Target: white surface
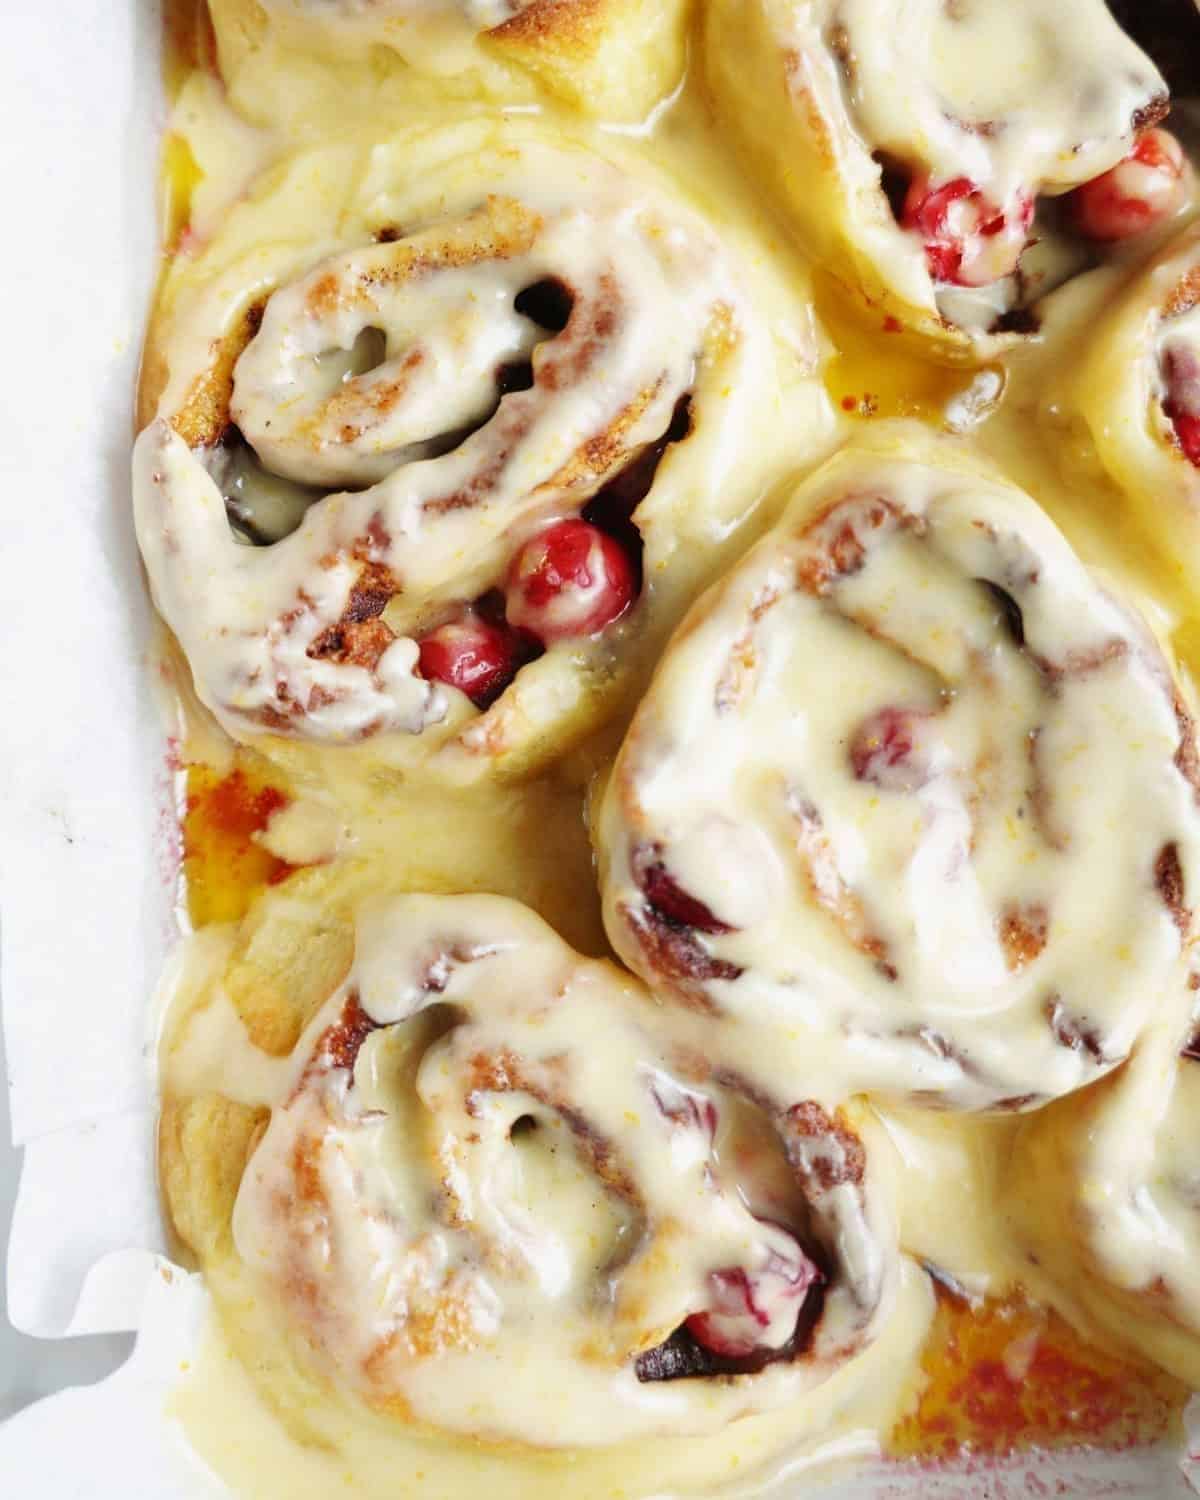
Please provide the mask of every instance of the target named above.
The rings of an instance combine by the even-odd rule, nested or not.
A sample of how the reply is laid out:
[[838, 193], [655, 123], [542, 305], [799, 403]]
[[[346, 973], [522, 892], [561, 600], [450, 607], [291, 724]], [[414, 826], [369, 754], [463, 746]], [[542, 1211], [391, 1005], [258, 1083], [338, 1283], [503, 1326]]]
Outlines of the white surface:
[[131, 1327], [141, 1299], [144, 1270], [111, 1264], [76, 1312], [86, 1278], [98, 1254], [158, 1240], [152, 1177], [152, 1085], [147, 1064], [147, 1000], [169, 930], [171, 887], [161, 853], [159, 805], [167, 791], [162, 745], [141, 660], [149, 619], [128, 517], [128, 448], [138, 347], [155, 261], [154, 180], [158, 139], [160, 18], [155, 0], [119, 5], [112, 0], [10, 1], [4, 6], [6, 75], [0, 94], [0, 171], [8, 206], [2, 264], [8, 356], [0, 378], [5, 423], [0, 472], [7, 513], [0, 579], [0, 978], [11, 1102], [0, 1114], [0, 1244], [9, 1221], [19, 1156], [6, 1142], [24, 1145], [24, 1183], [14, 1225], [7, 1314], [0, 1322], [0, 1414], [68, 1380], [95, 1379], [128, 1349], [129, 1339], [42, 1345], [15, 1332], [58, 1334], [70, 1327]]
[[[189, 1277], [162, 1277], [152, 1163], [149, 999], [169, 932], [172, 895], [166, 772], [142, 656], [149, 622], [128, 517], [128, 443], [137, 348], [152, 280], [160, 28], [156, 0], [5, 0], [5, 80], [0, 92], [0, 173], [7, 203], [1, 265], [7, 353], [0, 378], [5, 420], [0, 465], [7, 514], [0, 577], [0, 969], [15, 1140], [25, 1148], [24, 1178], [14, 1220], [9, 1269], [12, 1314], [22, 1329], [47, 1334], [142, 1325], [136, 1352], [109, 1380], [39, 1401], [0, 1427], [0, 1489], [15, 1500], [212, 1500], [223, 1492], [186, 1451], [165, 1414], [165, 1400], [203, 1312], [204, 1293]], [[1044, 1459], [971, 1476], [922, 1476], [900, 1487], [894, 1476], [821, 1490], [822, 1496], [966, 1496], [1122, 1494], [1156, 1500], [1187, 1493], [1169, 1455], [1150, 1462], [1085, 1459], [1069, 1475]], [[15, 1332], [0, 1317], [0, 1415], [63, 1382], [93, 1380], [126, 1352], [129, 1340], [100, 1336], [45, 1345]], [[16, 1155], [0, 1144], [0, 1240], [7, 1219]]]

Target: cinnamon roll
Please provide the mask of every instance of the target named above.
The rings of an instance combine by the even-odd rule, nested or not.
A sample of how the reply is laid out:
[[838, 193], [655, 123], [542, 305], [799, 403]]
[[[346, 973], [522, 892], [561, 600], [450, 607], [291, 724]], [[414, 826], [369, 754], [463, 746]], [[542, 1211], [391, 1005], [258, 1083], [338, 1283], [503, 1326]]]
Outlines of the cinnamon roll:
[[147, 379], [159, 398], [134, 455], [136, 526], [155, 601], [188, 657], [199, 696], [232, 736], [272, 748], [374, 743], [379, 760], [411, 762], [435, 753], [467, 774], [540, 760], [609, 712], [758, 498], [768, 454], [821, 416], [823, 396], [792, 355], [789, 372], [777, 367], [769, 314], [753, 297], [738, 257], [654, 175], [577, 148], [550, 144], [523, 122], [473, 122], [369, 147], [331, 147], [291, 158], [262, 182], [208, 245], [177, 262]]
[[1027, 1108], [1093, 1081], [1120, 1062], [1173, 985], [1193, 934], [1200, 837], [1194, 726], [1170, 667], [1142, 620], [1089, 574], [1045, 514], [1015, 485], [976, 468], [961, 449], [901, 426], [834, 457], [801, 487], [779, 525], [697, 603], [673, 639], [625, 740], [596, 817], [607, 930], [618, 953], [658, 991], [704, 1013], [752, 1018], [766, 1028], [764, 1046], [822, 1058], [850, 1086], [960, 1107]]
[[1163, 1367], [1193, 1387], [1200, 1383], [1200, 1180], [1195, 1161], [1195, 1143], [1200, 1122], [1200, 1051], [1193, 1018], [1184, 1029], [1166, 1023], [1147, 1036], [1124, 1067], [1097, 1085], [1051, 1107], [1023, 1125], [1005, 1174], [1015, 1223], [1037, 1274], [1052, 1277], [1065, 1311]]
[[1200, 225], [1193, 225], [1173, 241], [1126, 287], [1089, 336], [1076, 387], [1076, 400], [1102, 464], [1147, 520], [1147, 531], [1175, 575], [1191, 589], [1200, 584], [1200, 401]]
[[1166, 86], [1152, 63], [1118, 27], [1102, 0], [921, 0], [898, 9], [873, 0], [713, 0], [707, 14], [705, 55], [708, 78], [719, 106], [811, 251], [886, 331], [910, 330], [942, 356], [987, 358], [1037, 325], [1030, 308], [1045, 291], [1093, 259], [1098, 247], [1143, 231], [1175, 211], [1182, 195], [1182, 156], [1172, 138], [1153, 128], [1168, 110]]
[[683, 76], [689, 0], [658, 0], [650, 6], [639, 0], [209, 0], [222, 70], [238, 101], [252, 116], [270, 112], [269, 103], [246, 77], [261, 54], [278, 47], [326, 63], [341, 60], [403, 65], [418, 78], [434, 78], [444, 92], [506, 100], [536, 99], [541, 92], [603, 119], [639, 120], [675, 88]]
[[202, 1262], [219, 1299], [267, 1308], [311, 1376], [388, 1416], [445, 1431], [536, 1447], [598, 1447], [653, 1433], [702, 1434], [802, 1395], [867, 1348], [887, 1321], [900, 1274], [892, 1220], [853, 1116], [820, 1097], [695, 1048], [686, 1029], [608, 962], [581, 959], [528, 909], [496, 897], [376, 896], [347, 911], [328, 901], [297, 925], [295, 901], [278, 897], [250, 943], [229, 940], [177, 1026], [168, 1049], [161, 1154], [167, 1204], [177, 1232]]

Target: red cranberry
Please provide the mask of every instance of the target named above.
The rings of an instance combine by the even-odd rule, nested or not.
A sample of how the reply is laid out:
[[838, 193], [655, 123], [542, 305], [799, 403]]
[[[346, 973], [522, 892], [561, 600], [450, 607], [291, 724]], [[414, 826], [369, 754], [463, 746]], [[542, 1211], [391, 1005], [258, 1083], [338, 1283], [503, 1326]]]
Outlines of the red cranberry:
[[709, 1096], [681, 1085], [667, 1075], [656, 1071], [649, 1091], [661, 1114], [673, 1125], [699, 1131], [707, 1136], [710, 1144], [715, 1140], [718, 1122], [718, 1112], [715, 1104]]
[[421, 673], [428, 679], [448, 684], [460, 690], [481, 708], [494, 701], [513, 678], [517, 665], [515, 644], [509, 632], [488, 622], [471, 610], [442, 625], [421, 640], [419, 661]]
[[613, 622], [628, 609], [634, 594], [634, 575], [628, 556], [612, 537], [581, 519], [566, 519], [554, 523], [530, 539], [515, 557], [509, 576], [506, 614], [510, 624], [547, 644], [563, 639], [593, 635]]
[[799, 1310], [810, 1286], [821, 1281], [821, 1273], [793, 1239], [790, 1254], [771, 1249], [762, 1268], [751, 1272], [739, 1267], [715, 1271], [709, 1275], [710, 1307], [686, 1318], [686, 1326], [696, 1340], [715, 1354], [729, 1358], [744, 1358], [762, 1347], [780, 1348], [794, 1331]]
[[936, 282], [973, 286], [985, 286], [1014, 272], [1026, 243], [1034, 209], [1032, 197], [1019, 193], [1007, 211], [996, 205], [968, 178], [960, 177], [934, 187], [927, 176], [918, 176], [910, 183], [901, 214], [901, 226], [923, 236], [929, 272]]
[[1192, 464], [1200, 468], [1200, 359], [1192, 349], [1181, 343], [1166, 348], [1163, 360], [1163, 370], [1166, 388], [1163, 410], [1172, 424], [1181, 449]]
[[1200, 416], [1179, 413], [1171, 417], [1180, 446], [1184, 454], [1193, 465], [1200, 468]]
[[926, 714], [911, 709], [889, 706], [870, 716], [859, 725], [850, 742], [849, 759], [855, 777], [891, 791], [914, 791], [929, 781], [931, 770], [927, 750], [921, 743], [920, 729], [926, 718]]
[[639, 886], [652, 907], [669, 922], [677, 926], [694, 929], [710, 935], [727, 934], [733, 929], [715, 915], [705, 903], [690, 894], [675, 880], [661, 860], [647, 856], [646, 846], [642, 846], [634, 856], [634, 874]]
[[1139, 136], [1131, 152], [1108, 171], [1075, 189], [1069, 196], [1072, 222], [1079, 233], [1098, 242], [1110, 242], [1132, 237], [1162, 221], [1179, 203], [1185, 156], [1175, 136], [1161, 129], [1150, 129]]

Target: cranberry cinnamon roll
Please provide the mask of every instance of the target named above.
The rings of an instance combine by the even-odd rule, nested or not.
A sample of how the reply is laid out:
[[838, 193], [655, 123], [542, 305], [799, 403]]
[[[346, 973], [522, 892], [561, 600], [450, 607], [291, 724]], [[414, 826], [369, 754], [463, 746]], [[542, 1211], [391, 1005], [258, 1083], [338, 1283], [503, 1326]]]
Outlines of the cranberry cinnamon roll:
[[[889, 1315], [900, 1269], [889, 1208], [873, 1179], [863, 1138], [844, 1111], [695, 1050], [685, 1029], [609, 963], [581, 959], [529, 910], [497, 897], [407, 897], [370, 899], [357, 909], [349, 969], [329, 966], [329, 908], [293, 948], [288, 965], [303, 968], [311, 944], [326, 996], [285, 1057], [238, 1064], [238, 1048], [211, 1041], [233, 1004], [261, 1036], [263, 1011], [287, 1011], [292, 1001], [242, 961], [213, 982], [181, 1023], [166, 1064], [168, 1104], [162, 1129], [164, 1178], [173, 1224], [203, 1262], [218, 1295], [261, 1304], [290, 1333], [313, 1375], [381, 1412], [438, 1429], [539, 1447], [607, 1445], [649, 1433], [701, 1434], [805, 1394], [873, 1342]], [[204, 1082], [244, 1098], [269, 1077], [270, 1122], [238, 1131]]]
[[1194, 1386], [1200, 1382], [1200, 1177], [1195, 1148], [1200, 1126], [1200, 1053], [1194, 1017], [1183, 1031], [1167, 1023], [1146, 1036], [1126, 1065], [1101, 1083], [1040, 1113], [1021, 1128], [1005, 1178], [1011, 1189], [1012, 1207], [1031, 1262], [1054, 1282], [1065, 1309]]
[[712, 0], [706, 28], [706, 67], [717, 101], [812, 252], [887, 331], [911, 330], [944, 356], [986, 358], [1034, 327], [1030, 307], [1043, 292], [1084, 265], [1112, 241], [1138, 234], [1179, 206], [1182, 159], [1174, 139], [1152, 128], [1167, 112], [1167, 90], [1154, 65], [1118, 27], [1102, 0], [919, 0], [898, 10], [871, 0]]
[[1148, 532], [1188, 588], [1200, 584], [1200, 379], [1200, 226], [1193, 226], [1170, 243], [1121, 293], [1111, 311], [1096, 323], [1080, 368], [1076, 396], [1101, 462], [1146, 518]]
[[199, 696], [234, 737], [264, 744], [350, 745], [371, 739], [383, 761], [441, 753], [468, 772], [542, 757], [606, 713], [758, 497], [764, 455], [804, 422], [793, 400], [819, 411], [814, 381], [778, 370], [767, 317], [752, 303], [738, 258], [657, 179], [582, 150], [548, 146], [524, 124], [475, 122], [374, 147], [319, 150], [285, 163], [236, 209], [211, 244], [177, 262], [155, 357], [166, 366], [156, 412], [135, 450], [136, 523], [154, 597], [188, 657]]
[[277, 48], [324, 63], [393, 64], [412, 73], [401, 85], [430, 77], [453, 96], [479, 94], [506, 101], [536, 99], [542, 92], [600, 118], [638, 121], [677, 86], [684, 71], [688, 0], [472, 0], [210, 0], [222, 71], [239, 106], [254, 116], [269, 114], [276, 101], [257, 86], [256, 65]]
[[756, 1019], [772, 1047], [820, 1057], [851, 1086], [961, 1107], [1027, 1108], [1098, 1078], [1122, 1060], [1173, 984], [1193, 933], [1200, 838], [1194, 729], [1168, 664], [1143, 622], [1090, 575], [1043, 512], [1016, 486], [976, 469], [960, 451], [903, 428], [830, 459], [799, 491], [780, 524], [698, 602], [673, 639], [623, 744], [596, 819], [607, 931], [619, 954], [655, 988], [705, 1013]]

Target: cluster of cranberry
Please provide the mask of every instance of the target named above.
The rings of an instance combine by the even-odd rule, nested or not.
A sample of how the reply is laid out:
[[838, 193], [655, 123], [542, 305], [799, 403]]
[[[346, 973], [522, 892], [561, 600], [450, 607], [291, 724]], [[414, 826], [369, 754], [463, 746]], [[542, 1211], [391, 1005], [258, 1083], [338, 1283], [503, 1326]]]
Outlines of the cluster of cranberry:
[[524, 660], [558, 641], [594, 636], [627, 612], [636, 592], [635, 566], [616, 538], [580, 517], [556, 521], [525, 542], [508, 570], [502, 611], [471, 606], [424, 637], [420, 643], [420, 669], [424, 677], [455, 686], [481, 708], [493, 702], [509, 683]]
[[[1027, 193], [1018, 194], [1012, 203], [1002, 208], [989, 199], [984, 190], [964, 176], [936, 185], [924, 174], [911, 181], [900, 216], [901, 226], [921, 235], [931, 276], [940, 283], [975, 287], [987, 285], [1014, 272], [1027, 243], [1034, 212], [1034, 199]], [[1131, 152], [1108, 171], [1067, 194], [1068, 221], [1079, 235], [1100, 243], [1112, 243], [1135, 236], [1160, 223], [1178, 204], [1185, 157], [1177, 140], [1166, 131], [1155, 127], [1139, 135]]]

